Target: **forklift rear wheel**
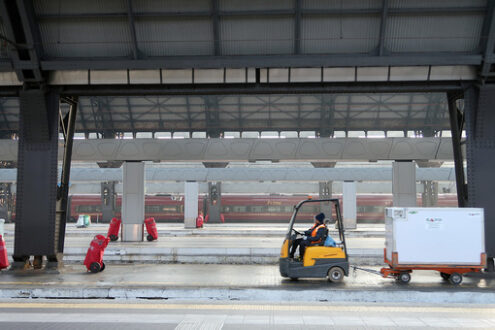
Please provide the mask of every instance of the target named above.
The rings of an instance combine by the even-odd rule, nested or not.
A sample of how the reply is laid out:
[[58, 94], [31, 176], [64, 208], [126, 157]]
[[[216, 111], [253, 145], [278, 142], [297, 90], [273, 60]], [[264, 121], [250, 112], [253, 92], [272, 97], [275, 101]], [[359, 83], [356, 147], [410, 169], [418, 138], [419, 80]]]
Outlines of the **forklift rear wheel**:
[[397, 280], [402, 284], [407, 284], [409, 283], [411, 279], [411, 275], [407, 272], [402, 272], [398, 275]]
[[118, 240], [118, 236], [114, 235], [110, 235], [109, 237], [111, 241], [115, 241]]
[[100, 272], [104, 271], [105, 267], [105, 263], [103, 261], [101, 267]]
[[90, 264], [89, 270], [93, 273], [98, 273], [100, 271], [100, 267], [101, 268], [99, 263], [98, 262], [94, 262]]
[[450, 276], [450, 274], [441, 272], [440, 274], [442, 278], [446, 281], [448, 281]]
[[450, 283], [454, 285], [458, 285], [462, 282], [463, 278], [461, 274], [457, 273], [452, 273], [448, 279]]
[[332, 267], [328, 272], [328, 276], [327, 276], [329, 281], [335, 283], [341, 283], [344, 277], [344, 271], [339, 267]]
[[147, 236], [147, 240], [149, 241], [153, 241], [153, 236], [149, 234]]

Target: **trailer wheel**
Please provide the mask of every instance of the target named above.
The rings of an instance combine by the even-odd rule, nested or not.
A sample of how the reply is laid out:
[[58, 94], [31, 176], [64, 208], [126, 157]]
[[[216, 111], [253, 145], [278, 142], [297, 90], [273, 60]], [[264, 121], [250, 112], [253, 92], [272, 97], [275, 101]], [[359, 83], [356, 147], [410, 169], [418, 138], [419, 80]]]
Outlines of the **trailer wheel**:
[[402, 284], [407, 284], [409, 283], [411, 279], [411, 275], [407, 272], [401, 272], [397, 277], [398, 282]]
[[117, 241], [118, 240], [118, 236], [112, 234], [112, 235], [109, 236], [110, 240], [113, 241]]
[[98, 273], [100, 271], [100, 267], [101, 268], [99, 263], [98, 262], [94, 262], [90, 264], [89, 270], [93, 273]]
[[149, 241], [153, 241], [153, 236], [149, 234], [147, 236], [147, 240]]
[[344, 272], [342, 268], [335, 266], [337, 267], [332, 267], [328, 272], [327, 279], [328, 277], [328, 281], [335, 283], [341, 283], [344, 277]]
[[454, 285], [458, 285], [462, 282], [463, 278], [461, 274], [457, 273], [452, 273], [448, 279], [450, 283]]
[[298, 278], [296, 277], [290, 277], [290, 280], [293, 281], [298, 281]]
[[102, 260], [102, 263], [101, 267], [100, 272], [104, 271], [105, 267], [105, 264]]
[[450, 274], [441, 272], [440, 274], [442, 278], [446, 281], [448, 281], [450, 276]]

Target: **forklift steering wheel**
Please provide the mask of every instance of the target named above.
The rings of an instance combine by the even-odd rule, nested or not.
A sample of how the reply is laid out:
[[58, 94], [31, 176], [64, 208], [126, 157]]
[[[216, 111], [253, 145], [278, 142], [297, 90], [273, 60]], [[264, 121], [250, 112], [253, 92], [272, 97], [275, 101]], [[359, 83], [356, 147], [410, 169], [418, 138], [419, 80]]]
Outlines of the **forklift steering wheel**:
[[292, 229], [296, 234], [303, 235], [303, 234], [298, 231], [294, 229]]

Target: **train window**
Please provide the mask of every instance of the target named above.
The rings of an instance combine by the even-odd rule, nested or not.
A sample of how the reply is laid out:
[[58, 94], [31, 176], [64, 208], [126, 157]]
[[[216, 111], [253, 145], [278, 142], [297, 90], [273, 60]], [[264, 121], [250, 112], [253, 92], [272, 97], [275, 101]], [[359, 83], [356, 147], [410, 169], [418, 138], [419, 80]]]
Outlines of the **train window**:
[[146, 205], [145, 208], [145, 212], [148, 213], [177, 213], [179, 208], [180, 211], [180, 206], [168, 205]]
[[75, 211], [76, 209], [76, 213], [96, 213], [101, 212], [101, 210], [100, 205], [78, 205], [80, 206], [76, 206]]
[[247, 212], [247, 206], [232, 206], [232, 212], [239, 213]]
[[259, 213], [263, 213], [264, 211], [264, 206], [250, 206], [250, 211], [252, 212]]
[[281, 212], [281, 207], [279, 206], [267, 206], [267, 212], [277, 213]]

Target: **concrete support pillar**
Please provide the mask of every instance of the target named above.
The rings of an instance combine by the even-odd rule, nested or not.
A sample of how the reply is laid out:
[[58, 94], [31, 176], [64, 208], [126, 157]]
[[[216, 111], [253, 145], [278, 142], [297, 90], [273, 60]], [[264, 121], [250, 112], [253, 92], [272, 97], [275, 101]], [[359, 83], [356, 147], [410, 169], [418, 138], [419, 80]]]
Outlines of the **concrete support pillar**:
[[415, 162], [409, 161], [395, 161], [393, 164], [392, 193], [393, 193], [393, 206], [402, 207], [416, 207], [416, 166]]
[[145, 201], [144, 180], [144, 162], [124, 162], [123, 169], [123, 184], [122, 207], [122, 241], [143, 241], [143, 230]]
[[199, 186], [198, 182], [185, 182], [184, 193], [184, 228], [196, 228], [196, 219], [198, 215], [198, 208]]
[[345, 229], [355, 229], [357, 225], [357, 213], [356, 190], [356, 183], [353, 181], [343, 181], [343, 221]]
[[[328, 199], [332, 198], [332, 181], [328, 181], [324, 182], [319, 182], [319, 199]], [[332, 207], [331, 205], [327, 205], [324, 203], [320, 203], [320, 212], [322, 212], [326, 215], [327, 219], [331, 217]]]

